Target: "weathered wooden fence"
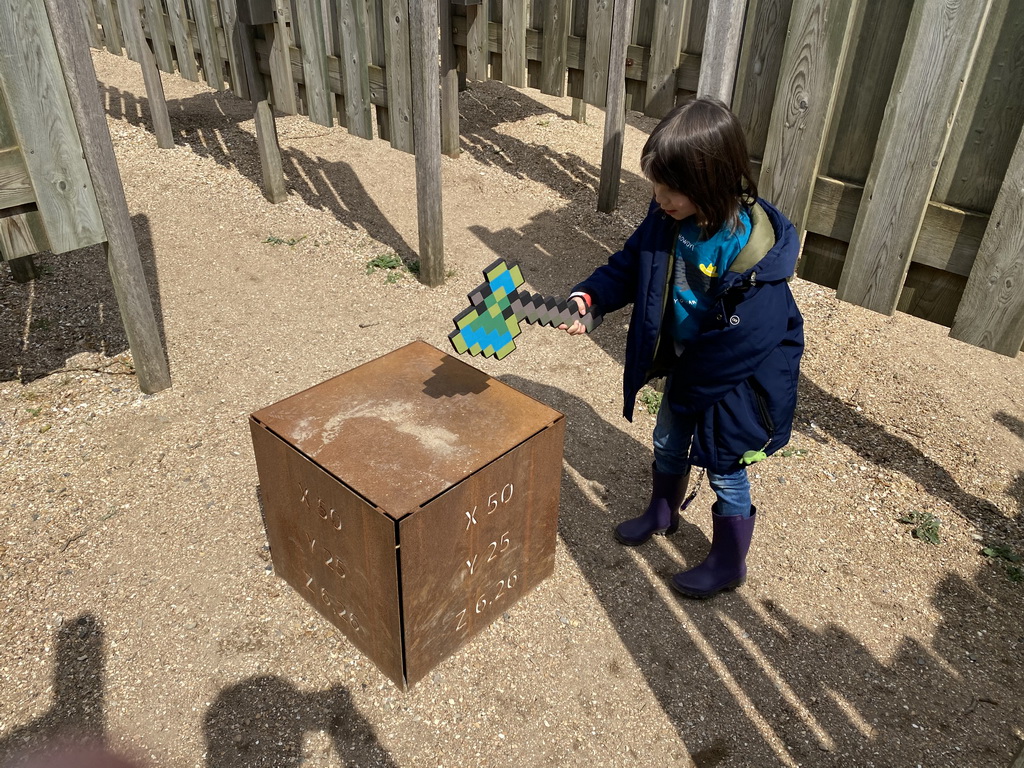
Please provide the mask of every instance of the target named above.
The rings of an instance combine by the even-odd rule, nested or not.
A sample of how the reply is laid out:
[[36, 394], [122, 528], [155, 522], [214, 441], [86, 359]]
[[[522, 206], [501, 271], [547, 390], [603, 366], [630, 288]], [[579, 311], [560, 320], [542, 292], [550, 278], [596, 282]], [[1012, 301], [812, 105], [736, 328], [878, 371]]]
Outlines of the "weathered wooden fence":
[[133, 231], [110, 138], [96, 88], [96, 75], [87, 45], [82, 38], [78, 9], [62, 0], [0, 0], [0, 258], [9, 263], [16, 278], [26, 280], [35, 277], [31, 255], [48, 250], [58, 254], [103, 243], [121, 316], [132, 353], [140, 387], [150, 393], [170, 386], [169, 372]]
[[[582, 120], [586, 104], [608, 106], [599, 208], [614, 206], [624, 108], [659, 116], [694, 92], [715, 94], [732, 104], [747, 132], [763, 195], [777, 203], [806, 234], [800, 275], [836, 289], [841, 298], [887, 314], [898, 309], [951, 327], [956, 338], [1012, 356], [1024, 345], [1024, 142], [1024, 0], [485, 0], [439, 1], [441, 74], [440, 114], [425, 118], [414, 87], [422, 73], [423, 40], [416, 49], [417, 19], [428, 25], [438, 0], [275, 0], [275, 21], [259, 26], [252, 41], [253, 57], [269, 100], [284, 113], [303, 113], [324, 126], [336, 121], [358, 136], [378, 135], [404, 151], [416, 150], [415, 132], [440, 123], [440, 143], [446, 153], [459, 151], [455, 78], [488, 79], [573, 97], [573, 114]], [[93, 45], [140, 55], [140, 44], [124, 36], [135, 2], [144, 5], [146, 38], [159, 68], [248, 96], [244, 68], [246, 41], [236, 22], [235, 0], [81, 0]], [[418, 93], [438, 96], [428, 77]]]

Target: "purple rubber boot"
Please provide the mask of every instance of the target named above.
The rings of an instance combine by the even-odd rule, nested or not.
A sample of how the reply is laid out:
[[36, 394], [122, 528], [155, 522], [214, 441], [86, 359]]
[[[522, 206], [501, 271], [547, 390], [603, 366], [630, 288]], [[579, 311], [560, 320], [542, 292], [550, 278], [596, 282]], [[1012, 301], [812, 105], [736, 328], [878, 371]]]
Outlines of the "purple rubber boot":
[[637, 546], [649, 540], [651, 536], [656, 534], [669, 535], [678, 531], [680, 508], [685, 498], [689, 480], [689, 472], [682, 474], [673, 474], [658, 472], [652, 462], [653, 483], [651, 500], [646, 510], [642, 515], [619, 524], [614, 531], [615, 538], [621, 543], [628, 546]]
[[751, 507], [751, 515], [746, 518], [738, 516], [721, 516], [716, 513], [717, 504], [712, 508], [713, 532], [711, 548], [705, 560], [693, 569], [674, 575], [671, 584], [676, 591], [689, 597], [701, 599], [710, 597], [720, 592], [735, 589], [746, 581], [746, 558], [750, 545], [756, 521], [756, 508]]

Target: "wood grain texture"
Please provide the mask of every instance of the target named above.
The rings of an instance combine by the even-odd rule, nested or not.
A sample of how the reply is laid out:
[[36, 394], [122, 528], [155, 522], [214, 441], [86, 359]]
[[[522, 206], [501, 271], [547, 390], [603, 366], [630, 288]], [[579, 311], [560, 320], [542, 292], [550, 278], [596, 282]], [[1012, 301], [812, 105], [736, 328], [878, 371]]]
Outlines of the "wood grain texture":
[[709, 96], [719, 99], [727, 105], [732, 105], [734, 87], [746, 10], [746, 0], [717, 0], [709, 5], [702, 55], [701, 73], [697, 91], [698, 96]]
[[132, 353], [140, 387], [144, 392], [152, 393], [169, 387], [171, 382], [167, 360], [162, 344], [147, 286], [102, 105], [96, 95], [96, 75], [88, 49], [82, 39], [79, 21], [62, 0], [43, 0], [46, 6], [68, 93], [81, 134], [81, 147], [95, 186], [95, 193], [107, 239], [107, 260], [121, 316]]
[[527, 63], [526, 50], [526, 0], [502, 0], [502, 80], [505, 84], [515, 87], [525, 87]]
[[223, 68], [217, 40], [215, 23], [210, 0], [186, 0], [192, 4], [193, 16], [196, 24], [202, 61], [202, 69], [204, 78], [209, 86], [218, 90], [224, 90]]
[[385, 40], [387, 53], [386, 73], [389, 108], [390, 142], [394, 148], [413, 153], [415, 144], [413, 128], [412, 64], [410, 60], [410, 0], [385, 0], [384, 7], [387, 18], [387, 35]]
[[8, 262], [29, 257], [35, 254], [50, 250], [50, 246], [40, 214], [33, 206], [25, 206], [24, 210], [18, 209], [12, 213], [9, 209], [0, 219], [0, 256]]
[[[35, 192], [36, 202], [52, 251], [62, 253], [104, 241], [103, 225], [86, 164], [82, 157], [82, 147], [45, 9], [41, 4], [12, 0], [0, 0], [0, 83]], [[86, 46], [80, 10], [76, 4], [69, 4], [65, 12], [74, 17], [82, 45]]]
[[139, 61], [143, 76], [153, 130], [160, 148], [170, 148], [174, 145], [172, 132], [162, 83], [155, 57], [145, 36], [141, 21], [141, 0], [121, 0], [129, 6], [126, 10], [126, 29], [135, 48], [139, 53]]
[[166, 0], [167, 4], [169, 24], [174, 45], [174, 54], [180, 74], [187, 79], [194, 81], [198, 81], [198, 73], [185, 5], [185, 0]]
[[489, 30], [489, 12], [488, 3], [484, 2], [479, 4], [466, 7], [466, 19], [467, 77], [471, 80], [481, 81], [488, 79], [490, 56], [488, 36]]
[[570, 0], [550, 0], [546, 4], [543, 24], [542, 63], [540, 90], [544, 93], [557, 96], [565, 96], [567, 61], [567, 52], [570, 18]]
[[441, 150], [446, 156], [457, 158], [460, 153], [458, 93], [459, 89], [457, 66], [457, 58], [453, 39], [452, 10], [449, 0], [439, 0], [439, 7], [441, 78]]
[[610, 50], [614, 4], [613, 0], [589, 0], [589, 11], [586, 30], [585, 52], [583, 66], [583, 92], [582, 97], [587, 103], [603, 108], [606, 102], [608, 82]]
[[102, 27], [105, 48], [111, 53], [121, 56], [123, 51], [122, 42], [122, 33], [118, 15], [112, 0], [97, 0], [99, 8], [99, 21]]
[[324, 22], [319, 0], [298, 0], [296, 22], [301, 35], [301, 46], [306, 103], [310, 118], [313, 122], [328, 127], [333, 126], [332, 107], [328, 86], [327, 55], [323, 34]]
[[0, 149], [0, 211], [35, 202], [35, 194], [26, 164], [18, 147], [11, 147], [6, 149]]
[[249, 99], [248, 89], [241, 57], [241, 47], [237, 32], [237, 5], [235, 0], [214, 0], [219, 6], [223, 49], [223, 57], [227, 62], [231, 88], [237, 97], [243, 99]]
[[409, 0], [410, 48], [412, 64], [412, 87], [415, 145], [415, 157], [419, 238], [419, 280], [429, 286], [441, 285], [445, 277], [443, 243], [440, 118], [437, 21], [438, 17], [437, 0]]
[[760, 194], [785, 213], [799, 230], [804, 229], [807, 212], [823, 149], [826, 131], [835, 98], [837, 77], [850, 42], [851, 16], [857, 0], [794, 0], [766, 145], [758, 185]]
[[175, 71], [167, 27], [160, 0], [144, 0], [144, 12], [145, 28], [151, 43], [158, 67], [165, 72], [171, 73]]
[[368, 73], [369, 61], [366, 32], [367, 28], [366, 8], [364, 0], [340, 0], [339, 11], [339, 25], [341, 49], [340, 55], [343, 65], [346, 122], [349, 133], [368, 139], [373, 138], [370, 86]]
[[950, 333], [955, 338], [1005, 355], [1016, 356], [1024, 343], [1024, 131], [1019, 137], [967, 284]]
[[277, 203], [287, 200], [287, 186], [284, 176], [276, 124], [269, 103], [262, 75], [258, 66], [255, 47], [253, 27], [237, 22], [238, 28], [238, 35], [241, 46], [242, 61], [250, 95], [254, 106], [254, 116], [258, 153], [260, 158], [263, 183], [263, 193], [268, 202]]
[[863, 184], [868, 176], [886, 106], [890, 93], [913, 4], [908, 2], [893, 3], [889, 0], [859, 0], [854, 19], [851, 46], [838, 83], [838, 91], [821, 164], [821, 171], [826, 175]]
[[610, 50], [608, 70], [608, 89], [606, 99], [604, 139], [598, 198], [598, 210], [602, 212], [613, 211], [617, 203], [624, 140], [625, 118], [625, 77], [626, 55], [630, 23], [633, 15], [634, 0], [615, 0], [610, 42]]
[[937, 177], [933, 198], [951, 205], [987, 212], [992, 210], [1024, 120], [1024, 0], [994, 0], [980, 43]]
[[895, 310], [915, 246], [952, 121], [990, 0], [966, 3], [955, 0], [919, 0], [915, 4], [879, 138], [879, 143], [865, 189], [865, 194], [851, 240], [851, 246], [838, 291], [839, 298], [889, 315]]
[[744, 130], [750, 155], [759, 158], [764, 154], [783, 54], [792, 0], [751, 0], [748, 9], [741, 48], [732, 108]]
[[653, 10], [653, 24], [646, 81], [645, 115], [662, 118], [675, 104], [677, 88], [678, 68], [682, 42], [685, 6], [676, 0], [656, 0]]
[[90, 47], [97, 49], [102, 49], [102, 37], [100, 33], [98, 19], [95, 8], [93, 4], [93, 0], [77, 0], [81, 9], [83, 17], [84, 27]]
[[271, 82], [271, 97], [275, 108], [282, 113], [293, 115], [297, 113], [296, 89], [292, 74], [291, 57], [291, 49], [288, 28], [290, 17], [290, 4], [285, 0], [276, 0], [277, 20], [274, 25], [269, 25], [264, 28], [264, 34], [269, 52], [269, 71]]

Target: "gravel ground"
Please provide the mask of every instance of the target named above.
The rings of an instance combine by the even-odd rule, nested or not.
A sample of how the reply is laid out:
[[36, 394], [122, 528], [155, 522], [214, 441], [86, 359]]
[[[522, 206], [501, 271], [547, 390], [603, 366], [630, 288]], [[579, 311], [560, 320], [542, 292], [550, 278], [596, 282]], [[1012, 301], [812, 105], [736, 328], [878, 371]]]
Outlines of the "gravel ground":
[[[1024, 553], [1024, 368], [1021, 363], [955, 342], [940, 328], [903, 315], [887, 318], [838, 302], [830, 290], [795, 280], [809, 339], [796, 430], [790, 449], [752, 470], [759, 520], [746, 587], [708, 602], [680, 601], [665, 586], [670, 574], [700, 560], [707, 545], [711, 492], [704, 486], [681, 533], [631, 550], [614, 545], [609, 528], [646, 501], [653, 417], [642, 411], [632, 425], [618, 415], [625, 316], [612, 316], [590, 339], [527, 327], [516, 354], [502, 361], [472, 359], [478, 368], [567, 414], [556, 573], [405, 694], [273, 573], [262, 526], [247, 414], [418, 338], [445, 350], [452, 319], [497, 256], [518, 260], [535, 291], [562, 294], [618, 246], [643, 214], [649, 192], [635, 162], [651, 120], [629, 117], [620, 208], [611, 216], [595, 213], [603, 116], [592, 108], [587, 125], [570, 120], [570, 102], [487, 82], [461, 94], [463, 155], [443, 161], [447, 283], [428, 290], [403, 270], [367, 270], [367, 262], [387, 254], [412, 257], [417, 241], [413, 157], [295, 117], [278, 119], [290, 197], [275, 207], [262, 199], [250, 104], [174, 77], [165, 77], [176, 147], [157, 150], [137, 65], [97, 52], [96, 67], [133, 220], [170, 358], [173, 388], [152, 396], [139, 393], [100, 248], [36, 258], [44, 276], [27, 286], [4, 278], [0, 295], [0, 759], [69, 731], [98, 737], [154, 766], [248, 766], [1008, 766], [1024, 739], [1020, 671], [1024, 656], [1021, 572], [1010, 558]], [[939, 544], [914, 537], [908, 515], [924, 523], [937, 520]]]

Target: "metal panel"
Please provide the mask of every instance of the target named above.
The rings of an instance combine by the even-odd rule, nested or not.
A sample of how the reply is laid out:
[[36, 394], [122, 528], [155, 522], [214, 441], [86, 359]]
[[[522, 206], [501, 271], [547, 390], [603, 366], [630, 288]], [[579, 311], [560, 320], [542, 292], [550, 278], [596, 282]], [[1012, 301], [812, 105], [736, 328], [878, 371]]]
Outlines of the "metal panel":
[[451, 489], [415, 514], [400, 521], [400, 551], [407, 675], [410, 685], [423, 677], [432, 668], [493, 621], [553, 571], [560, 487], [564, 418]]
[[257, 419], [394, 519], [400, 519], [477, 471], [512, 446], [517, 445], [560, 418], [558, 412], [494, 380], [473, 367], [425, 343], [415, 342], [255, 413]]
[[358, 496], [251, 418], [250, 423], [259, 476], [265, 525], [276, 572], [377, 664], [383, 673], [404, 687], [394, 523]]

